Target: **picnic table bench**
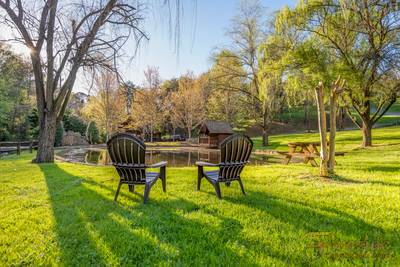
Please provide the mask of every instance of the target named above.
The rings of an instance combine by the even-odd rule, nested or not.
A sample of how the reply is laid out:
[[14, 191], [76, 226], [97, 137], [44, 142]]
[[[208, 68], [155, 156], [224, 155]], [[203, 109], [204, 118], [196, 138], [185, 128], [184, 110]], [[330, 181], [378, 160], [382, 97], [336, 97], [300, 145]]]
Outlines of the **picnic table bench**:
[[[303, 160], [304, 164], [310, 163], [310, 164], [315, 167], [319, 165], [318, 164], [315, 159], [320, 157], [320, 156], [318, 148], [320, 146], [320, 142], [290, 142], [292, 143], [288, 143], [289, 151], [287, 152], [281, 152], [279, 153], [285, 155], [286, 160], [285, 164], [289, 164], [293, 157], [301, 157], [305, 160]], [[345, 152], [336, 152], [335, 155], [338, 156], [344, 156]]]

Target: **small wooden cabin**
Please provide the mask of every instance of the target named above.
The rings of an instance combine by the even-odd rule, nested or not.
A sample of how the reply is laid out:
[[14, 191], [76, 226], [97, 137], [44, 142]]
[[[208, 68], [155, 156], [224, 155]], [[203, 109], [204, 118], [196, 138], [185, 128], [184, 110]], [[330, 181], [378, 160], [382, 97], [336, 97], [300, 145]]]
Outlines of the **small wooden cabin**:
[[229, 123], [221, 121], [213, 121], [209, 120], [204, 122], [200, 129], [199, 136], [199, 144], [200, 146], [217, 147], [224, 139], [233, 134], [233, 132], [232, 128], [229, 124]]

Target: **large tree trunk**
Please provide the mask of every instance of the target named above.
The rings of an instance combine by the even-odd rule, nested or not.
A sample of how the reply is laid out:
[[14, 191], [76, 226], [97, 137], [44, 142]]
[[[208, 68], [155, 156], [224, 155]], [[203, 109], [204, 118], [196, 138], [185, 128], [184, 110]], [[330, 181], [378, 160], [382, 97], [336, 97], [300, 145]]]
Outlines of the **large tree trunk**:
[[372, 146], [372, 126], [370, 122], [365, 120], [363, 120], [362, 127], [362, 136], [363, 138], [362, 143], [362, 147], [365, 147]]
[[40, 131], [38, 141], [38, 149], [36, 157], [34, 161], [35, 163], [54, 162], [54, 147], [56, 128], [56, 120], [55, 116], [51, 115], [45, 115], [40, 124]]

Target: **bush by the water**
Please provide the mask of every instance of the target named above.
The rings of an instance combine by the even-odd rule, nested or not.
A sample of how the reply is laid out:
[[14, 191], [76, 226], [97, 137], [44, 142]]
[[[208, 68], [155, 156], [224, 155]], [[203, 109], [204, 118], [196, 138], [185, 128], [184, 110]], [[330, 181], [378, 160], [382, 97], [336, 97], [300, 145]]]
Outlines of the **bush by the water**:
[[87, 125], [82, 119], [75, 115], [70, 112], [72, 111], [67, 111], [63, 118], [64, 127], [65, 131], [71, 131], [80, 133], [83, 136], [85, 136]]
[[86, 132], [86, 137], [87, 141], [91, 144], [95, 144], [99, 143], [100, 139], [99, 131], [97, 127], [95, 122], [93, 121], [91, 121], [88, 125]]
[[55, 136], [55, 140], [54, 145], [57, 147], [62, 145], [62, 140], [64, 132], [64, 130], [63, 123], [61, 122], [57, 124], [56, 132]]

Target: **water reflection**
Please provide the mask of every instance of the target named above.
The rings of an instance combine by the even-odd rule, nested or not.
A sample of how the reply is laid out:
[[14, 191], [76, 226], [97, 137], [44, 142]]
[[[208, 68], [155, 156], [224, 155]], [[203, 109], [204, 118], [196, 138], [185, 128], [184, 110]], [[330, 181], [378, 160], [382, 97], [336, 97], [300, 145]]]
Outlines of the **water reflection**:
[[[220, 158], [220, 152], [217, 150], [186, 150], [181, 149], [177, 150], [146, 150], [146, 164], [152, 164], [161, 161], [168, 161], [168, 166], [175, 167], [181, 167], [194, 166], [195, 161], [205, 161], [213, 163], [218, 163]], [[55, 153], [65, 161], [99, 165], [105, 165], [110, 164], [110, 159], [106, 149], [80, 148], [72, 148], [58, 151]], [[252, 155], [250, 159], [250, 165], [262, 165], [279, 162], [280, 160], [266, 155]]]

